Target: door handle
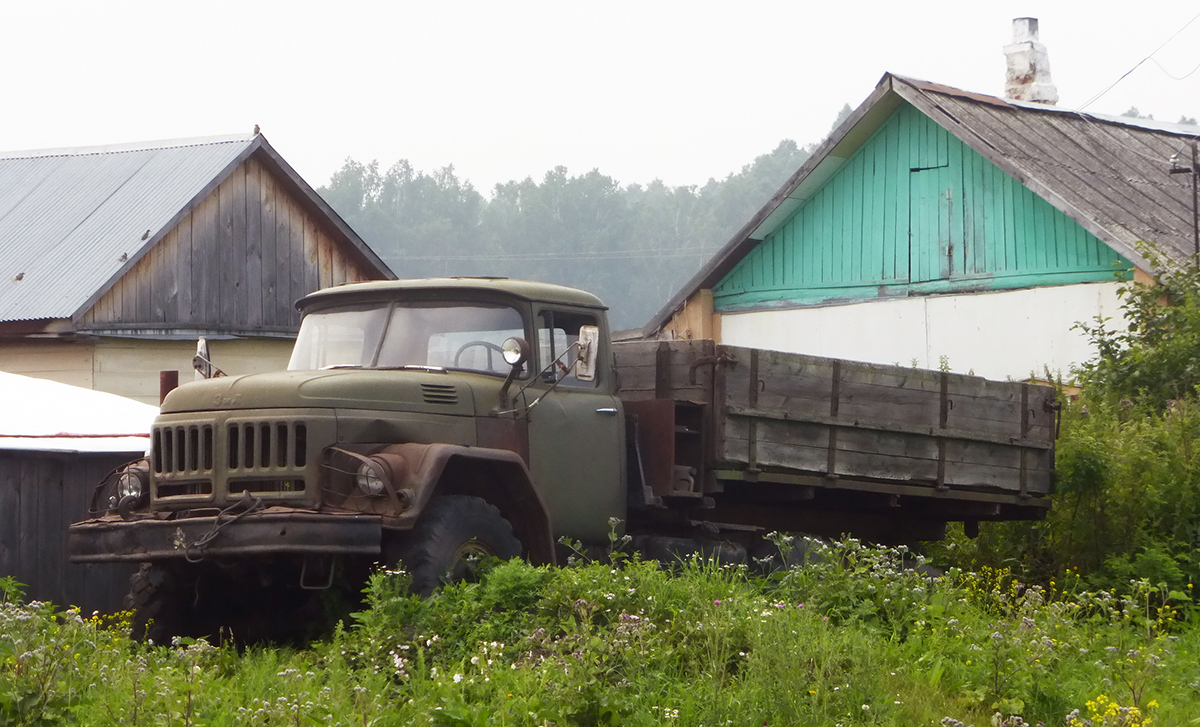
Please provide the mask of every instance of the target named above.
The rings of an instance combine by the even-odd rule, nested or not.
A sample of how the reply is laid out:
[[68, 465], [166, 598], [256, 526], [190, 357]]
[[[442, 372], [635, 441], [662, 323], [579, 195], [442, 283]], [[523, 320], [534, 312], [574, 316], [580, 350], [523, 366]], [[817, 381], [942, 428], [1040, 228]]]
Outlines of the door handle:
[[600, 408], [596, 410], [596, 413], [601, 414], [616, 414], [618, 409], [610, 407], [606, 407], [604, 408]]

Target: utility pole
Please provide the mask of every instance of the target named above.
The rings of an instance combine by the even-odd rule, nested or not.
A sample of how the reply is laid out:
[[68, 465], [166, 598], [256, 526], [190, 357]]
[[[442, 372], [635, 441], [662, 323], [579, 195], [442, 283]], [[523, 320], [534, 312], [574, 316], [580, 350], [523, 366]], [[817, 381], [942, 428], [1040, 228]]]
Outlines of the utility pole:
[[1191, 174], [1192, 181], [1194, 250], [1193, 262], [1200, 270], [1200, 194], [1198, 194], [1198, 178], [1200, 178], [1200, 161], [1198, 161], [1198, 147], [1197, 140], [1193, 138], [1191, 146], [1191, 166], [1179, 166], [1179, 160], [1180, 152], [1176, 152], [1170, 159], [1172, 167], [1169, 171], [1170, 174], [1179, 174], [1186, 173]]

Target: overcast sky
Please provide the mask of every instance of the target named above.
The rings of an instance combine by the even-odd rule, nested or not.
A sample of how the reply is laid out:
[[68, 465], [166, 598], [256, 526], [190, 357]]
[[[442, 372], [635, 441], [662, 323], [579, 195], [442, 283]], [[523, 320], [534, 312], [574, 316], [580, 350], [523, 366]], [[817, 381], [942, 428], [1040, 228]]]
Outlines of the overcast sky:
[[[404, 157], [425, 171], [451, 164], [485, 194], [497, 182], [540, 176], [557, 164], [579, 174], [596, 167], [626, 184], [660, 178], [669, 184], [696, 184], [730, 173], [788, 137], [802, 144], [821, 139], [843, 103], [859, 104], [886, 71], [1002, 96], [1005, 44], [1010, 41], [1012, 17], [1038, 16], [1062, 108], [1079, 108], [1200, 14], [1196, 0], [1120, 3], [1109, 0], [897, 2], [676, 2], [668, 0], [585, 2], [351, 2], [166, 2], [20, 2], [0, 0], [0, 60], [4, 81], [0, 104], [0, 149], [17, 150], [249, 132], [258, 123], [271, 143], [315, 187], [323, 185], [347, 157], [389, 165]], [[1119, 114], [1133, 105], [1165, 122], [1200, 113], [1200, 19], [1090, 107], [1091, 111]]]

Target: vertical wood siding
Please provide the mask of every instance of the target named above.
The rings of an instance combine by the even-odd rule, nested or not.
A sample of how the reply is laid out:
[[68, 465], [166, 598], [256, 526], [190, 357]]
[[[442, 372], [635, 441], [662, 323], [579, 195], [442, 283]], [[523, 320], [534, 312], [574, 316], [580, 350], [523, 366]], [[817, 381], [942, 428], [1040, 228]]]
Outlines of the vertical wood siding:
[[81, 318], [81, 329], [168, 329], [211, 330], [226, 333], [295, 332], [300, 321], [293, 302], [312, 291], [341, 283], [373, 279], [376, 275], [326, 233], [316, 216], [305, 209], [259, 161], [252, 157], [240, 166], [172, 230]]
[[1128, 269], [1131, 263], [910, 105], [904, 103], [854, 155], [786, 221], [773, 231], [713, 289], [717, 312], [761, 305], [861, 300], [914, 294], [1003, 289], [1111, 280], [1115, 265]]
[[86, 616], [94, 610], [111, 613], [121, 609], [133, 566], [102, 564], [69, 564], [67, 549], [67, 526], [84, 518], [93, 488], [104, 475], [115, 467], [138, 456], [134, 454], [61, 454], [1, 450], [0, 455], [0, 576], [12, 576], [27, 586], [26, 595], [34, 599], [50, 601], [63, 606], [79, 605]]

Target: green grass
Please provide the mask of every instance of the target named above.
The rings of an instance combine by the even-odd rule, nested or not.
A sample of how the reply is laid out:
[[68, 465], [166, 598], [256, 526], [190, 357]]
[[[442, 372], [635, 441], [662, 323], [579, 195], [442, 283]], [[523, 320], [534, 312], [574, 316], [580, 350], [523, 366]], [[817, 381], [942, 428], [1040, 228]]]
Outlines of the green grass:
[[1172, 595], [1145, 582], [1132, 582], [1123, 597], [1056, 584], [1046, 589], [1018, 584], [1006, 571], [955, 572], [935, 578], [903, 566], [913, 559], [897, 550], [864, 547], [853, 540], [834, 544], [820, 562], [762, 577], [747, 568], [692, 559], [671, 572], [637, 559], [540, 569], [516, 561], [497, 565], [478, 582], [453, 585], [425, 601], [409, 597], [404, 574], [379, 573], [367, 589], [368, 606], [351, 625], [305, 650], [258, 647], [243, 651], [199, 642], [170, 646], [142, 645], [128, 639], [127, 624], [22, 601], [11, 584], [0, 584], [0, 724], [199, 725], [882, 725], [992, 724], [996, 711], [1007, 721], [1065, 725], [1074, 709], [1078, 725], [1194, 724], [1194, 704], [1200, 702], [1200, 633], [1175, 609]]

